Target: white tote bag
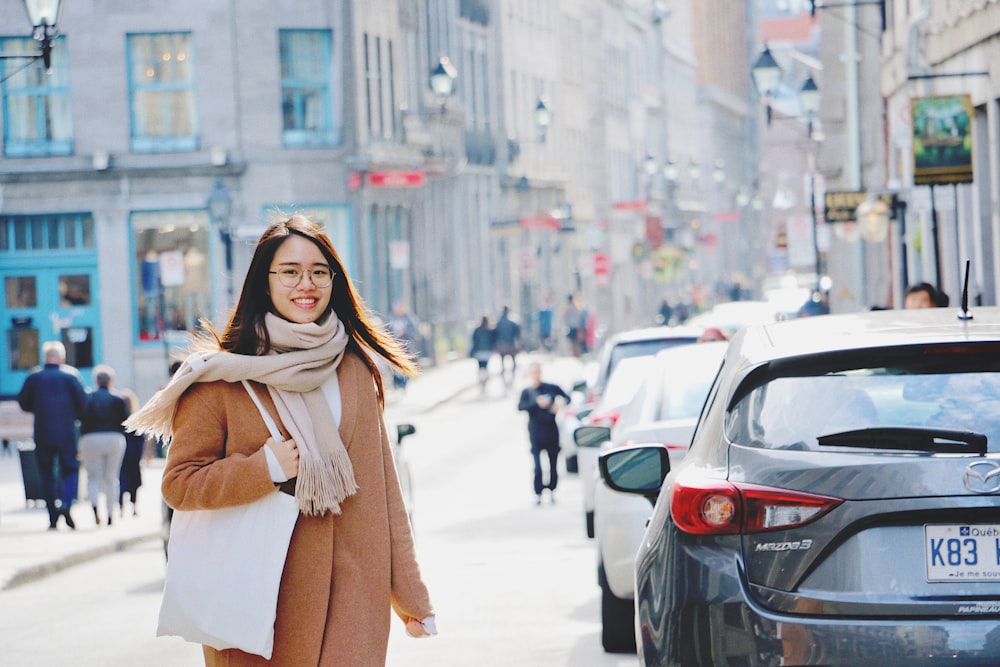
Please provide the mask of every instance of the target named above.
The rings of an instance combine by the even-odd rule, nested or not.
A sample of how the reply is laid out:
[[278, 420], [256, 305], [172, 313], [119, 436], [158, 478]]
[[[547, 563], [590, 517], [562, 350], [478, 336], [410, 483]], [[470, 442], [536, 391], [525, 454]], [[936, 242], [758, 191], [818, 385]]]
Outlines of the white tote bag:
[[[176, 636], [217, 649], [235, 648], [270, 659], [272, 655], [278, 591], [292, 531], [298, 516], [298, 508], [294, 497], [282, 492], [275, 492], [258, 501], [245, 505], [215, 510], [175, 511], [171, 523], [166, 574], [156, 636]], [[244, 380], [244, 385], [256, 404], [273, 437], [280, 441], [280, 432], [252, 389]]]

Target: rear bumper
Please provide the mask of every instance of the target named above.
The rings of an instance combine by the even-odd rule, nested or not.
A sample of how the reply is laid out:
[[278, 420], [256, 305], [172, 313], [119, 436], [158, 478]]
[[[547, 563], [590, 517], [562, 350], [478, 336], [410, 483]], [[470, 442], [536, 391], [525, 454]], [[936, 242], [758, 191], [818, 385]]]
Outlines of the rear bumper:
[[686, 545], [677, 570], [663, 579], [664, 572], [647, 561], [638, 563], [636, 586], [636, 619], [637, 641], [641, 665], [842, 665], [913, 666], [926, 665], [1000, 665], [1000, 618], [996, 614], [962, 618], [852, 618], [780, 613], [763, 608], [750, 598], [735, 559], [722, 556], [715, 549]]
[[808, 621], [764, 615], [745, 604], [735, 603], [728, 607], [712, 605], [701, 611], [710, 620], [700, 631], [698, 641], [680, 641], [671, 654], [666, 654], [651, 646], [649, 638], [640, 622], [640, 665], [724, 665], [728, 664], [783, 665], [870, 665], [887, 666], [949, 665], [978, 666], [1000, 664], [1000, 620], [939, 621]]

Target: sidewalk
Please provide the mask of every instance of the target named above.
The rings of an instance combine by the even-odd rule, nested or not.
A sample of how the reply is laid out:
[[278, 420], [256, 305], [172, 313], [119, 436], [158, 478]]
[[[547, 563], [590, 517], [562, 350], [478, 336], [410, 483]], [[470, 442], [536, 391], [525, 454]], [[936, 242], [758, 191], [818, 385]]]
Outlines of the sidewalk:
[[[48, 514], [43, 505], [27, 506], [18, 452], [12, 444], [11, 457], [0, 453], [0, 591], [34, 581], [77, 564], [128, 548], [142, 542], [161, 538], [162, 506], [159, 488], [164, 460], [156, 458], [142, 468], [142, 484], [138, 493], [138, 516], [114, 517], [113, 526], [96, 526], [87, 500], [78, 500], [71, 511], [78, 529], [71, 531], [60, 519], [58, 531], [48, 531]], [[411, 381], [404, 393], [387, 386], [387, 411], [397, 418], [429, 411], [476, 384], [476, 362], [471, 359], [459, 359], [428, 369]], [[86, 496], [84, 477], [81, 473], [81, 496]]]

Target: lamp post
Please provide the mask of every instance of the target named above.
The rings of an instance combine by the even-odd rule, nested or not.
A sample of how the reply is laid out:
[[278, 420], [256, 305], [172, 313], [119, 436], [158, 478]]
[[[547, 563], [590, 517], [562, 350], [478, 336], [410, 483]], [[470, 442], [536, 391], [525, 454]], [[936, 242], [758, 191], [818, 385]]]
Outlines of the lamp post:
[[544, 96], [540, 96], [535, 107], [533, 114], [534, 120], [539, 133], [539, 143], [545, 143], [546, 139], [547, 131], [553, 119], [553, 114], [548, 105]]
[[455, 82], [457, 78], [457, 70], [447, 56], [441, 56], [437, 64], [431, 71], [429, 77], [430, 88], [440, 103], [440, 110], [443, 115], [446, 110], [446, 100], [454, 93]]
[[33, 60], [42, 59], [44, 67], [47, 73], [51, 71], [51, 56], [53, 39], [58, 35], [57, 25], [61, 14], [62, 0], [24, 0], [24, 4], [32, 29], [32, 37], [40, 43], [40, 49], [39, 53], [19, 54], [6, 54], [0, 55], [0, 60], [13, 59], [26, 59]]
[[231, 302], [233, 291], [232, 266], [232, 242], [231, 217], [232, 199], [221, 178], [218, 178], [215, 183], [213, 188], [207, 199], [207, 206], [212, 224], [218, 231], [225, 250], [225, 262], [227, 277], [227, 291]]

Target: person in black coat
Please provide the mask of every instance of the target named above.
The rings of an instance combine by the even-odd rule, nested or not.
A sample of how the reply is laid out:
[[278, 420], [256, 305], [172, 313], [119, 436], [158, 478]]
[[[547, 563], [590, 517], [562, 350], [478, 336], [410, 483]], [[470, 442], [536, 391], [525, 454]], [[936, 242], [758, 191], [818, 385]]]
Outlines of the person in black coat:
[[[528, 366], [526, 373], [530, 384], [521, 393], [517, 409], [528, 412], [528, 428], [531, 451], [534, 461], [534, 474], [533, 483], [537, 504], [541, 503], [543, 490], [548, 489], [551, 495], [550, 500], [554, 502], [554, 492], [558, 483], [557, 462], [560, 449], [558, 428], [554, 417], [559, 409], [568, 403], [569, 397], [560, 387], [554, 384], [543, 382], [541, 378], [541, 364], [534, 362]], [[547, 483], [543, 483], [543, 474], [541, 460], [542, 451], [546, 453], [548, 458], [549, 478]]]
[[44, 366], [27, 377], [17, 399], [21, 409], [34, 414], [34, 437], [36, 458], [40, 475], [43, 494], [49, 514], [49, 530], [56, 530], [58, 518], [62, 515], [67, 526], [76, 529], [70, 510], [77, 493], [79, 470], [77, 447], [76, 422], [86, 404], [86, 394], [77, 370], [65, 364], [65, 347], [60, 341], [49, 341], [42, 345]]
[[479, 380], [481, 393], [485, 393], [488, 379], [488, 364], [495, 351], [496, 345], [496, 332], [490, 325], [489, 316], [483, 316], [479, 325], [472, 331], [470, 356], [476, 359], [478, 364]]
[[[128, 495], [131, 504], [133, 516], [137, 516], [137, 495], [138, 489], [142, 484], [142, 462], [145, 451], [146, 439], [145, 435], [125, 432], [126, 447], [119, 476], [119, 488], [118, 503], [121, 516], [125, 517], [125, 499]], [[134, 412], [141, 407], [138, 397], [131, 389], [120, 389], [120, 393], [126, 398], [130, 412]]]
[[104, 494], [107, 513], [107, 526], [113, 524], [113, 511], [119, 500], [119, 478], [126, 447], [123, 422], [130, 414], [129, 406], [125, 398], [110, 390], [115, 373], [109, 365], [98, 365], [94, 370], [96, 389], [88, 395], [87, 405], [80, 417], [81, 426], [80, 455], [83, 465], [87, 472], [87, 488], [96, 524], [102, 523], [98, 507], [100, 496]]

